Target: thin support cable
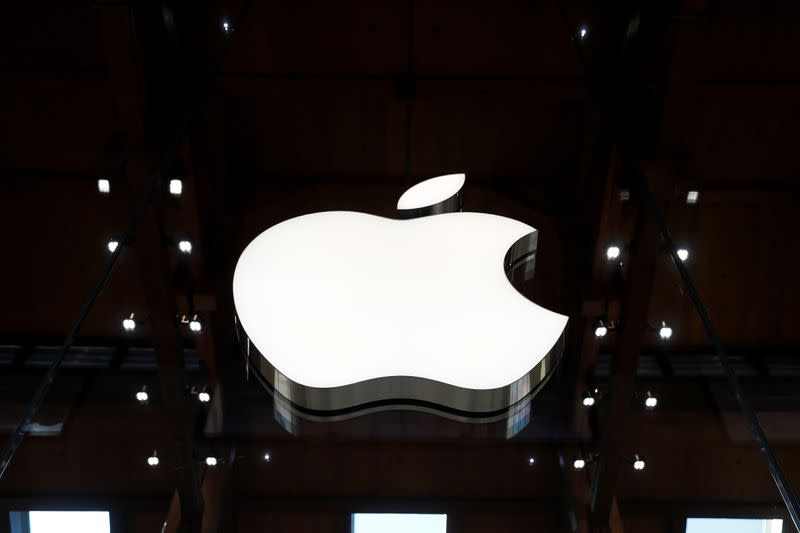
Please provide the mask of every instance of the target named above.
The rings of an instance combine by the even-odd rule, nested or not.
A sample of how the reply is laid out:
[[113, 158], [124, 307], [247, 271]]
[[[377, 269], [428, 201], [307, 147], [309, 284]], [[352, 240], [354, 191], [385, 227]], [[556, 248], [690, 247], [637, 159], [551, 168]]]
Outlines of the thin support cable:
[[66, 354], [72, 345], [74, 339], [94, 304], [104, 287], [123, 248], [132, 241], [133, 236], [146, 208], [152, 197], [160, 180], [160, 176], [154, 173], [146, 190], [136, 206], [119, 245], [106, 261], [99, 278], [94, 287], [82, 306], [68, 334], [65, 338], [54, 360], [51, 364], [47, 372], [40, 382], [29, 405], [3, 449], [0, 458], [0, 478], [1, 480], [15, 452], [22, 441], [26, 431], [37, 415], [52, 384], [57, 376]]

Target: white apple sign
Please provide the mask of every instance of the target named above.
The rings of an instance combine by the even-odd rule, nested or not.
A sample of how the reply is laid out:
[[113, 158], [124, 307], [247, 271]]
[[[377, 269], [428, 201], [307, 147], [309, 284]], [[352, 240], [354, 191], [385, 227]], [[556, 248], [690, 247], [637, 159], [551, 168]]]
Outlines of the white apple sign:
[[567, 317], [544, 309], [521, 295], [509, 282], [508, 272], [522, 268], [532, 272], [537, 238], [536, 229], [516, 220], [483, 213], [459, 212], [464, 174], [428, 179], [405, 192], [397, 204], [402, 221], [347, 211], [318, 212], [290, 219], [265, 230], [248, 245], [239, 258], [232, 283], [241, 341], [260, 377], [299, 411], [315, 415], [350, 413], [375, 408], [425, 408], [466, 417], [501, 413], [535, 393], [545, 382], [562, 353]]

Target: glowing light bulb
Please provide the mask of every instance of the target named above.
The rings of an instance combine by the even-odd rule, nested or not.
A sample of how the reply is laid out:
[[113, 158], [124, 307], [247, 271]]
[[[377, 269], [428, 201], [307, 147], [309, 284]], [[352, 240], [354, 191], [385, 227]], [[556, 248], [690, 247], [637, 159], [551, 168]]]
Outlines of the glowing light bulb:
[[169, 183], [169, 193], [175, 196], [180, 196], [182, 193], [182, 180], [178, 179], [171, 179]]
[[203, 403], [207, 403], [210, 401], [211, 397], [209, 393], [204, 391], [203, 391], [198, 394], [198, 400]]
[[212, 467], [216, 466], [218, 462], [215, 456], [206, 456], [205, 461], [206, 465]]
[[149, 397], [148, 393], [146, 391], [142, 390], [137, 392], [136, 393], [136, 398], [139, 402], [143, 403], [148, 401]]
[[147, 458], [147, 464], [152, 467], [158, 466], [160, 462], [159, 458], [155, 454]]
[[200, 321], [195, 318], [191, 319], [188, 324], [189, 326], [190, 331], [191, 331], [195, 333], [199, 333], [202, 329], [202, 325]]
[[689, 251], [685, 248], [681, 248], [677, 250], [677, 254], [679, 258], [682, 262], [684, 262], [688, 259], [689, 255]]
[[222, 27], [223, 31], [227, 34], [232, 32], [232, 27], [228, 19], [223, 17], [222, 22]]
[[603, 325], [599, 325], [595, 328], [594, 333], [595, 337], [599, 338], [603, 338], [607, 335], [608, 331], [607, 327]]
[[595, 403], [595, 399], [592, 395], [588, 395], [583, 398], [582, 403], [584, 406], [589, 407], [593, 406]]
[[588, 34], [588, 28], [584, 25], [583, 27], [582, 25], [579, 31], [579, 35], [581, 39], [585, 39]]
[[673, 333], [673, 332], [672, 328], [665, 323], [662, 323], [662, 325], [659, 330], [659, 336], [662, 340], [666, 340], [670, 339]]
[[648, 397], [646, 398], [644, 403], [646, 408], [652, 409], [656, 407], [658, 403], [658, 399], [656, 397], [648, 395]]
[[116, 250], [119, 244], [120, 243], [116, 240], [112, 240], [114, 239], [108, 241], [107, 246], [108, 251], [112, 253]]
[[608, 260], [613, 260], [619, 257], [621, 251], [619, 247], [615, 245], [612, 245], [608, 247], [606, 251], [606, 255]]
[[123, 329], [127, 332], [131, 332], [135, 330], [136, 326], [136, 323], [134, 319], [130, 316], [123, 319], [122, 324]]
[[699, 191], [695, 190], [691, 190], [687, 192], [686, 199], [686, 204], [691, 205], [693, 205], [697, 203], [699, 198]]
[[192, 251], [192, 245], [191, 241], [187, 240], [183, 240], [179, 241], [178, 246], [179, 251], [185, 254], [190, 254]]
[[110, 193], [110, 181], [107, 179], [98, 179], [97, 181], [97, 185], [98, 191], [102, 194], [106, 194]]
[[584, 468], [586, 464], [584, 459], [575, 459], [573, 463], [573, 466], [575, 470], [580, 470]]
[[531, 456], [528, 460], [528, 462], [529, 466], [533, 466], [535, 463], [535, 459], [532, 457]]
[[269, 452], [265, 452], [263, 456], [263, 460], [266, 462], [270, 462], [271, 460], [271, 456]]
[[644, 469], [646, 465], [645, 461], [641, 459], [636, 459], [633, 464], [633, 468], [638, 471], [644, 470]]

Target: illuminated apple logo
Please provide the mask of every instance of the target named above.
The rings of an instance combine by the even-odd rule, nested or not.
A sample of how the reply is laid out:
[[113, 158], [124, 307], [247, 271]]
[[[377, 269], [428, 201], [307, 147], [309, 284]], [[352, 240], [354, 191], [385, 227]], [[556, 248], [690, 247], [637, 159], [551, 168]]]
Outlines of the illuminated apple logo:
[[567, 317], [542, 308], [521, 295], [509, 282], [511, 273], [532, 274], [535, 259], [537, 230], [517, 220], [482, 213], [460, 212], [464, 174], [432, 178], [407, 190], [397, 202], [399, 221], [346, 210], [323, 212], [296, 217], [278, 224], [261, 233], [243, 250], [234, 272], [233, 293], [240, 339], [254, 371], [281, 401], [287, 400], [296, 411], [313, 416], [352, 414], [378, 408], [420, 408], [462, 417], [498, 415], [531, 396], [544, 384], [561, 355]]

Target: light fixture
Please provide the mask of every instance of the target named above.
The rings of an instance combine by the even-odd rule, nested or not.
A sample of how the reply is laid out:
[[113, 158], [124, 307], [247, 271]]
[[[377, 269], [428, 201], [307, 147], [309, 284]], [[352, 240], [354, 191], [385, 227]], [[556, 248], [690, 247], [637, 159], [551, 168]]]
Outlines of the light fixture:
[[216, 466], [218, 463], [217, 458], [213, 456], [208, 456], [205, 458], [205, 462], [207, 466], [212, 467]]
[[658, 402], [658, 399], [654, 396], [652, 395], [650, 391], [648, 391], [645, 399], [644, 404], [647, 409], [653, 409], [657, 406]]
[[608, 332], [608, 328], [604, 322], [603, 321], [599, 321], [596, 326], [594, 330], [594, 334], [596, 338], [602, 338], [606, 336]]
[[586, 407], [590, 407], [594, 405], [596, 401], [595, 396], [590, 393], [586, 392], [582, 400], [582, 404]]
[[223, 16], [221, 24], [223, 32], [227, 34], [231, 33], [233, 29], [231, 24], [228, 18]]
[[586, 461], [584, 459], [580, 458], [576, 458], [573, 463], [573, 468], [576, 470], [580, 470], [584, 469], [586, 465]]
[[263, 460], [266, 462], [270, 462], [271, 460], [271, 455], [269, 452], [265, 452], [263, 455]]
[[535, 458], [534, 457], [530, 457], [529, 456], [528, 461], [529, 466], [534, 466], [535, 462]]
[[115, 252], [119, 244], [118, 240], [110, 239], [107, 243], [107, 247], [108, 251], [112, 253]]
[[588, 34], [588, 28], [586, 25], [582, 25], [579, 30], [579, 35], [582, 40], [586, 38]]
[[123, 329], [127, 332], [133, 332], [136, 327], [136, 322], [134, 319], [134, 312], [129, 315], [122, 320], [122, 325]]
[[666, 321], [662, 321], [658, 331], [659, 331], [659, 337], [663, 340], [667, 340], [671, 338], [673, 331], [670, 325]]
[[676, 253], [681, 261], [684, 262], [688, 259], [689, 255], [689, 251], [687, 249], [683, 248], [679, 248]]
[[695, 190], [691, 190], [687, 192], [686, 199], [686, 204], [691, 205], [693, 205], [697, 203], [699, 198], [699, 191]]
[[179, 251], [185, 254], [191, 254], [192, 250], [192, 242], [187, 239], [183, 239], [178, 242], [178, 247]]
[[621, 189], [619, 192], [619, 197], [620, 201], [626, 201], [630, 200], [630, 191], [627, 189]]
[[621, 252], [621, 250], [619, 246], [615, 245], [609, 245], [607, 248], [606, 252], [606, 256], [608, 260], [613, 260], [618, 258]]
[[110, 192], [110, 180], [103, 178], [97, 180], [97, 185], [98, 191], [102, 194], [109, 194]]
[[198, 393], [198, 400], [202, 403], [206, 403], [210, 402], [211, 396], [207, 391], [202, 391]]
[[637, 454], [633, 463], [633, 466], [634, 470], [641, 471], [645, 469], [646, 464], [644, 460]]
[[147, 464], [152, 467], [155, 467], [159, 465], [160, 461], [157, 455], [157, 451], [154, 450], [153, 454], [147, 458]]
[[201, 332], [202, 328], [202, 324], [199, 320], [196, 314], [189, 320], [188, 325], [189, 328], [193, 333], [197, 333]]
[[136, 392], [136, 400], [137, 400], [141, 403], [145, 403], [149, 400], [149, 396], [146, 390], [146, 387], [142, 387], [142, 389]]
[[175, 196], [180, 196], [182, 193], [182, 179], [171, 179], [169, 182], [169, 193]]

